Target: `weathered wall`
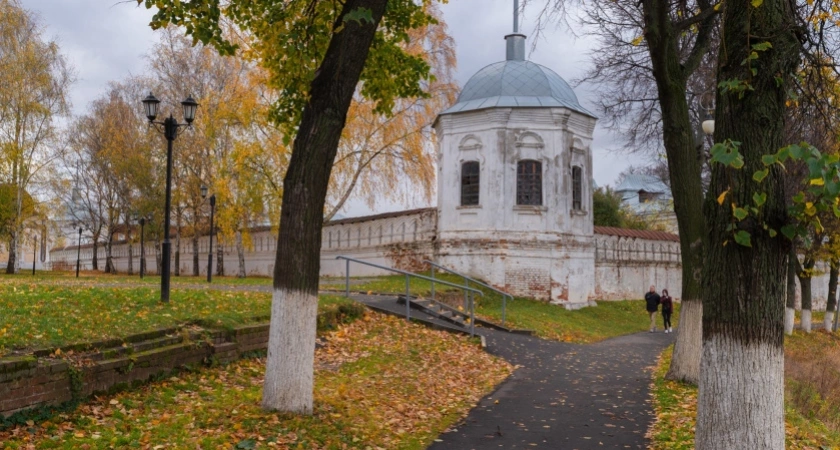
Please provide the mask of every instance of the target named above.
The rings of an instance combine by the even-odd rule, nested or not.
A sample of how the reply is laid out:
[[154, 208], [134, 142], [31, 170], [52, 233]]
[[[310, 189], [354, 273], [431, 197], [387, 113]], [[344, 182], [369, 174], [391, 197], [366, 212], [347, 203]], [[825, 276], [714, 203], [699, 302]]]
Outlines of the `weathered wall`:
[[142, 382], [185, 365], [213, 361], [225, 362], [234, 360], [247, 353], [265, 349], [268, 341], [268, 323], [240, 327], [230, 331], [208, 331], [207, 335], [196, 335], [187, 340], [181, 330], [163, 330], [127, 338], [126, 343], [121, 340], [92, 344], [98, 351], [85, 355], [84, 364], [76, 364], [70, 361], [50, 357], [51, 351], [40, 351], [33, 355], [0, 358], [0, 416], [8, 416], [17, 412], [40, 406], [55, 406], [74, 399], [80, 399], [98, 393], [104, 393], [134, 383]]
[[681, 294], [681, 279], [682, 273], [679, 242], [600, 234], [595, 234], [595, 298], [611, 300], [641, 298], [652, 284], [658, 290], [667, 289], [672, 297], [679, 298]]
[[[420, 264], [421, 260], [433, 258], [433, 246], [436, 229], [436, 213], [434, 209], [420, 209], [408, 211], [332, 221], [323, 228], [322, 237], [321, 276], [343, 276], [345, 271], [345, 261], [337, 261], [334, 257], [341, 255], [363, 260], [382, 265], [410, 270], [426, 270]], [[251, 246], [246, 248], [245, 257], [246, 275], [251, 276], [272, 276], [276, 253], [276, 234], [268, 227], [251, 230]], [[52, 267], [57, 270], [76, 270], [77, 246], [70, 246], [51, 250]], [[182, 277], [193, 275], [193, 245], [191, 237], [181, 239], [179, 263]], [[235, 247], [229, 243], [223, 243], [225, 275], [235, 275], [238, 271], [238, 257]], [[128, 245], [121, 243], [113, 246], [112, 252], [115, 266], [120, 273], [128, 273]], [[206, 276], [209, 241], [207, 236], [203, 236], [198, 241], [199, 273]], [[145, 246], [146, 264], [146, 273], [157, 274], [155, 244], [147, 242]], [[353, 263], [350, 270], [353, 276], [383, 275], [388, 271]], [[82, 245], [80, 257], [82, 270], [92, 270], [92, 245]], [[140, 244], [132, 244], [133, 270], [135, 274], [139, 273], [140, 261]], [[105, 268], [106, 250], [101, 244], [97, 251], [100, 271]], [[216, 273], [216, 252], [220, 243], [214, 240], [213, 272]], [[173, 237], [173, 249], [172, 262], [174, 272], [176, 241]]]

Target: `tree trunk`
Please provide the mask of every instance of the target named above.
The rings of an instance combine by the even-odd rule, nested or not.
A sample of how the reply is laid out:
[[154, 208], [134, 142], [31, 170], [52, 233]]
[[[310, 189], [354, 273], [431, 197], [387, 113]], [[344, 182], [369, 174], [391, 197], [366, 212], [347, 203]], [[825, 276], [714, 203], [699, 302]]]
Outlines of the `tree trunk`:
[[106, 262], [105, 273], [110, 274], [117, 274], [114, 266], [112, 253], [113, 245], [113, 234], [109, 234], [105, 245], [106, 255]]
[[159, 275], [162, 273], [162, 263], [161, 244], [159, 241], [155, 241], [155, 252], [156, 270], [156, 274]]
[[6, 270], [6, 274], [14, 274], [17, 261], [17, 256], [16, 252], [17, 244], [16, 233], [13, 233], [11, 238], [9, 242], [9, 251], [7, 265]]
[[840, 259], [836, 258], [832, 258], [830, 261], [830, 265], [828, 291], [825, 315], [824, 318], [824, 329], [828, 332], [832, 332], [834, 315], [837, 303], [837, 295], [838, 275], [840, 272]]
[[224, 246], [222, 242], [217, 242], [217, 253], [216, 276], [224, 276], [225, 271], [224, 270]]
[[180, 263], [181, 243], [180, 228], [179, 226], [176, 236], [175, 242], [174, 263], [174, 276], [180, 276]]
[[98, 267], [98, 248], [99, 250], [98, 241], [98, 235], [97, 235], [93, 237], [92, 248], [92, 270], [95, 271], [99, 270]]
[[810, 333], [812, 329], [812, 322], [811, 318], [812, 310], [812, 284], [813, 268], [815, 264], [813, 257], [807, 257], [803, 268], [797, 274], [800, 282], [801, 298], [801, 328], [805, 333]]
[[792, 246], [789, 256], [789, 260], [786, 283], [786, 301], [784, 329], [787, 335], [791, 335], [793, 332], [795, 320], [795, 313], [796, 277], [798, 261], [796, 258], [795, 248]]
[[[685, 92], [688, 77], [694, 69], [685, 67], [678, 49], [679, 32], [672, 27], [669, 5], [659, 0], [643, 0], [643, 7], [645, 26], [645, 37], [651, 58], [652, 72], [656, 82], [662, 114], [664, 147], [666, 151], [679, 234], [682, 259], [681, 315], [671, 365], [665, 378], [685, 381], [696, 384], [699, 379], [703, 305], [700, 293], [700, 281], [704, 244], [704, 230], [702, 211], [701, 161], [695, 141], [695, 128], [691, 123]], [[715, 18], [711, 17], [699, 24], [701, 31], [697, 38], [699, 47], [708, 46], [709, 32]]]
[[196, 235], [194, 235], [192, 240], [193, 256], [193, 276], [200, 276], [199, 257], [199, 237]]
[[245, 250], [241, 231], [237, 231], [235, 235], [236, 242], [236, 246], [238, 261], [238, 267], [237, 278], [246, 278], [245, 254]]
[[[348, 110], [377, 28], [386, 8], [388, 0], [346, 0], [333, 28], [343, 26], [341, 32], [333, 33], [323, 61], [310, 87], [309, 102], [304, 109], [283, 186], [283, 199], [274, 272], [273, 294], [267, 363], [262, 404], [265, 409], [311, 414], [313, 402], [313, 370], [318, 297], [318, 287], [323, 210], [332, 167]], [[369, 9], [372, 20], [344, 20], [346, 14]]]
[[[718, 81], [739, 80], [750, 83], [750, 90], [717, 92], [715, 142], [730, 139], [741, 143], [739, 149], [745, 164], [740, 170], [714, 163], [704, 207], [708, 238], [705, 250], [702, 280], [702, 296], [704, 300], [703, 341], [695, 440], [696, 450], [753, 449], [780, 450], [785, 449], [783, 324], [785, 283], [790, 244], [781, 234], [773, 237], [762, 228], [763, 223], [777, 230], [787, 222], [783, 168], [774, 165], [761, 185], [751, 178], [755, 171], [764, 169], [760, 157], [777, 151], [784, 143], [787, 90], [798, 63], [799, 48], [791, 3], [785, 0], [766, 0], [756, 8], [750, 0], [732, 0], [723, 3], [722, 42], [718, 62]], [[753, 194], [767, 193], [760, 223], [753, 217], [734, 222], [732, 204], [752, 205]], [[730, 225], [751, 234], [751, 247], [736, 245]], [[752, 44], [768, 40], [772, 47], [744, 65], [752, 51]], [[728, 190], [725, 201], [718, 205], [717, 196]]]
[[133, 243], [131, 243], [130, 238], [127, 243], [128, 251], [128, 261], [127, 272], [128, 276], [133, 275]]

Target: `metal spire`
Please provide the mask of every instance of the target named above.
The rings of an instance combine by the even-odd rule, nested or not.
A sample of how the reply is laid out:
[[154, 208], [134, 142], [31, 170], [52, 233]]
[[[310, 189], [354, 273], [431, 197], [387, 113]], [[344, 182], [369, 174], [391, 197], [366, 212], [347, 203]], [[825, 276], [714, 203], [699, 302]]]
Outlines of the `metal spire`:
[[525, 61], [525, 36], [519, 33], [519, 0], [514, 0], [513, 30], [512, 34], [505, 36], [506, 42], [506, 60]]
[[516, 34], [519, 32], [519, 2], [518, 0], [514, 0], [514, 6], [513, 27], [513, 33]]

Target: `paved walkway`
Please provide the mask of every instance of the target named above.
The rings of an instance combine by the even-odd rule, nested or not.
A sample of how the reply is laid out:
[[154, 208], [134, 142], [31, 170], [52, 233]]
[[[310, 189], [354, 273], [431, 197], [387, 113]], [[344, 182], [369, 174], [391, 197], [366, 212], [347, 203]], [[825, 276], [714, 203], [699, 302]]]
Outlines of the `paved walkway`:
[[[440, 436], [430, 449], [523, 449], [538, 448], [563, 450], [616, 448], [641, 449], [648, 447], [645, 434], [653, 419], [649, 400], [650, 368], [663, 349], [674, 341], [675, 334], [641, 333], [612, 339], [595, 344], [585, 345], [562, 343], [478, 327], [477, 332], [485, 336], [488, 351], [520, 366], [497, 390], [482, 400], [457, 427]], [[397, 307], [395, 300], [381, 297], [353, 296], [358, 300], [397, 312], [404, 311], [404, 306]], [[428, 318], [413, 310], [412, 317], [424, 319]]]

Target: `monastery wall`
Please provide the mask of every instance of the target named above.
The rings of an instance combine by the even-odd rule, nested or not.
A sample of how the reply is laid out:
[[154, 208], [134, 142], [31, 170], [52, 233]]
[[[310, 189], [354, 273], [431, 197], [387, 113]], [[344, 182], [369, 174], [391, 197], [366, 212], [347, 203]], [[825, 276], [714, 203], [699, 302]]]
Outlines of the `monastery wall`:
[[[484, 239], [464, 235], [463, 239], [442, 245], [437, 242], [437, 215], [435, 209], [419, 209], [409, 211], [333, 221], [324, 226], [322, 235], [321, 276], [344, 277], [347, 263], [335, 257], [345, 256], [385, 266], [412, 271], [429, 270], [421, 261], [427, 259], [434, 260], [472, 275], [481, 273], [486, 280], [501, 278], [504, 282], [495, 284], [513, 294], [527, 296], [530, 291], [538, 292], [530, 296], [548, 300], [548, 291], [556, 281], [551, 278], [551, 258], [563, 254], [573, 258], [568, 280], [588, 285], [587, 274], [594, 258], [594, 276], [590, 300], [617, 300], [641, 298], [652, 284], [658, 289], [668, 289], [676, 299], [680, 296], [682, 274], [678, 236], [667, 233], [596, 227], [592, 245], [585, 245], [572, 239], [562, 239], [558, 245], [571, 248], [594, 248], [594, 255], [578, 255], [579, 251], [560, 251], [536, 240], [516, 239], [515, 233]], [[244, 254], [247, 276], [272, 276], [276, 249], [276, 233], [267, 228], [252, 230], [250, 246]], [[828, 267], [818, 263], [812, 283], [814, 310], [824, 310], [827, 296]], [[75, 270], [76, 246], [52, 249], [51, 256], [53, 270]], [[193, 246], [191, 238], [181, 240], [180, 268], [182, 277], [193, 275]], [[113, 250], [115, 265], [120, 273], [128, 273], [128, 245], [118, 243]], [[237, 255], [234, 245], [224, 244], [225, 275], [235, 274], [238, 268]], [[388, 271], [351, 262], [349, 274], [353, 277], [386, 275]], [[206, 276], [208, 240], [206, 235], [198, 240], [200, 275]], [[147, 274], [157, 273], [154, 243], [146, 243]], [[81, 249], [81, 269], [91, 270], [92, 247], [84, 244]], [[140, 245], [132, 244], [134, 274], [139, 273]], [[100, 270], [105, 266], [105, 247], [98, 248]], [[801, 305], [797, 279], [797, 309]], [[219, 246], [214, 241], [214, 254]], [[214, 256], [214, 275], [216, 271], [216, 260]]]

